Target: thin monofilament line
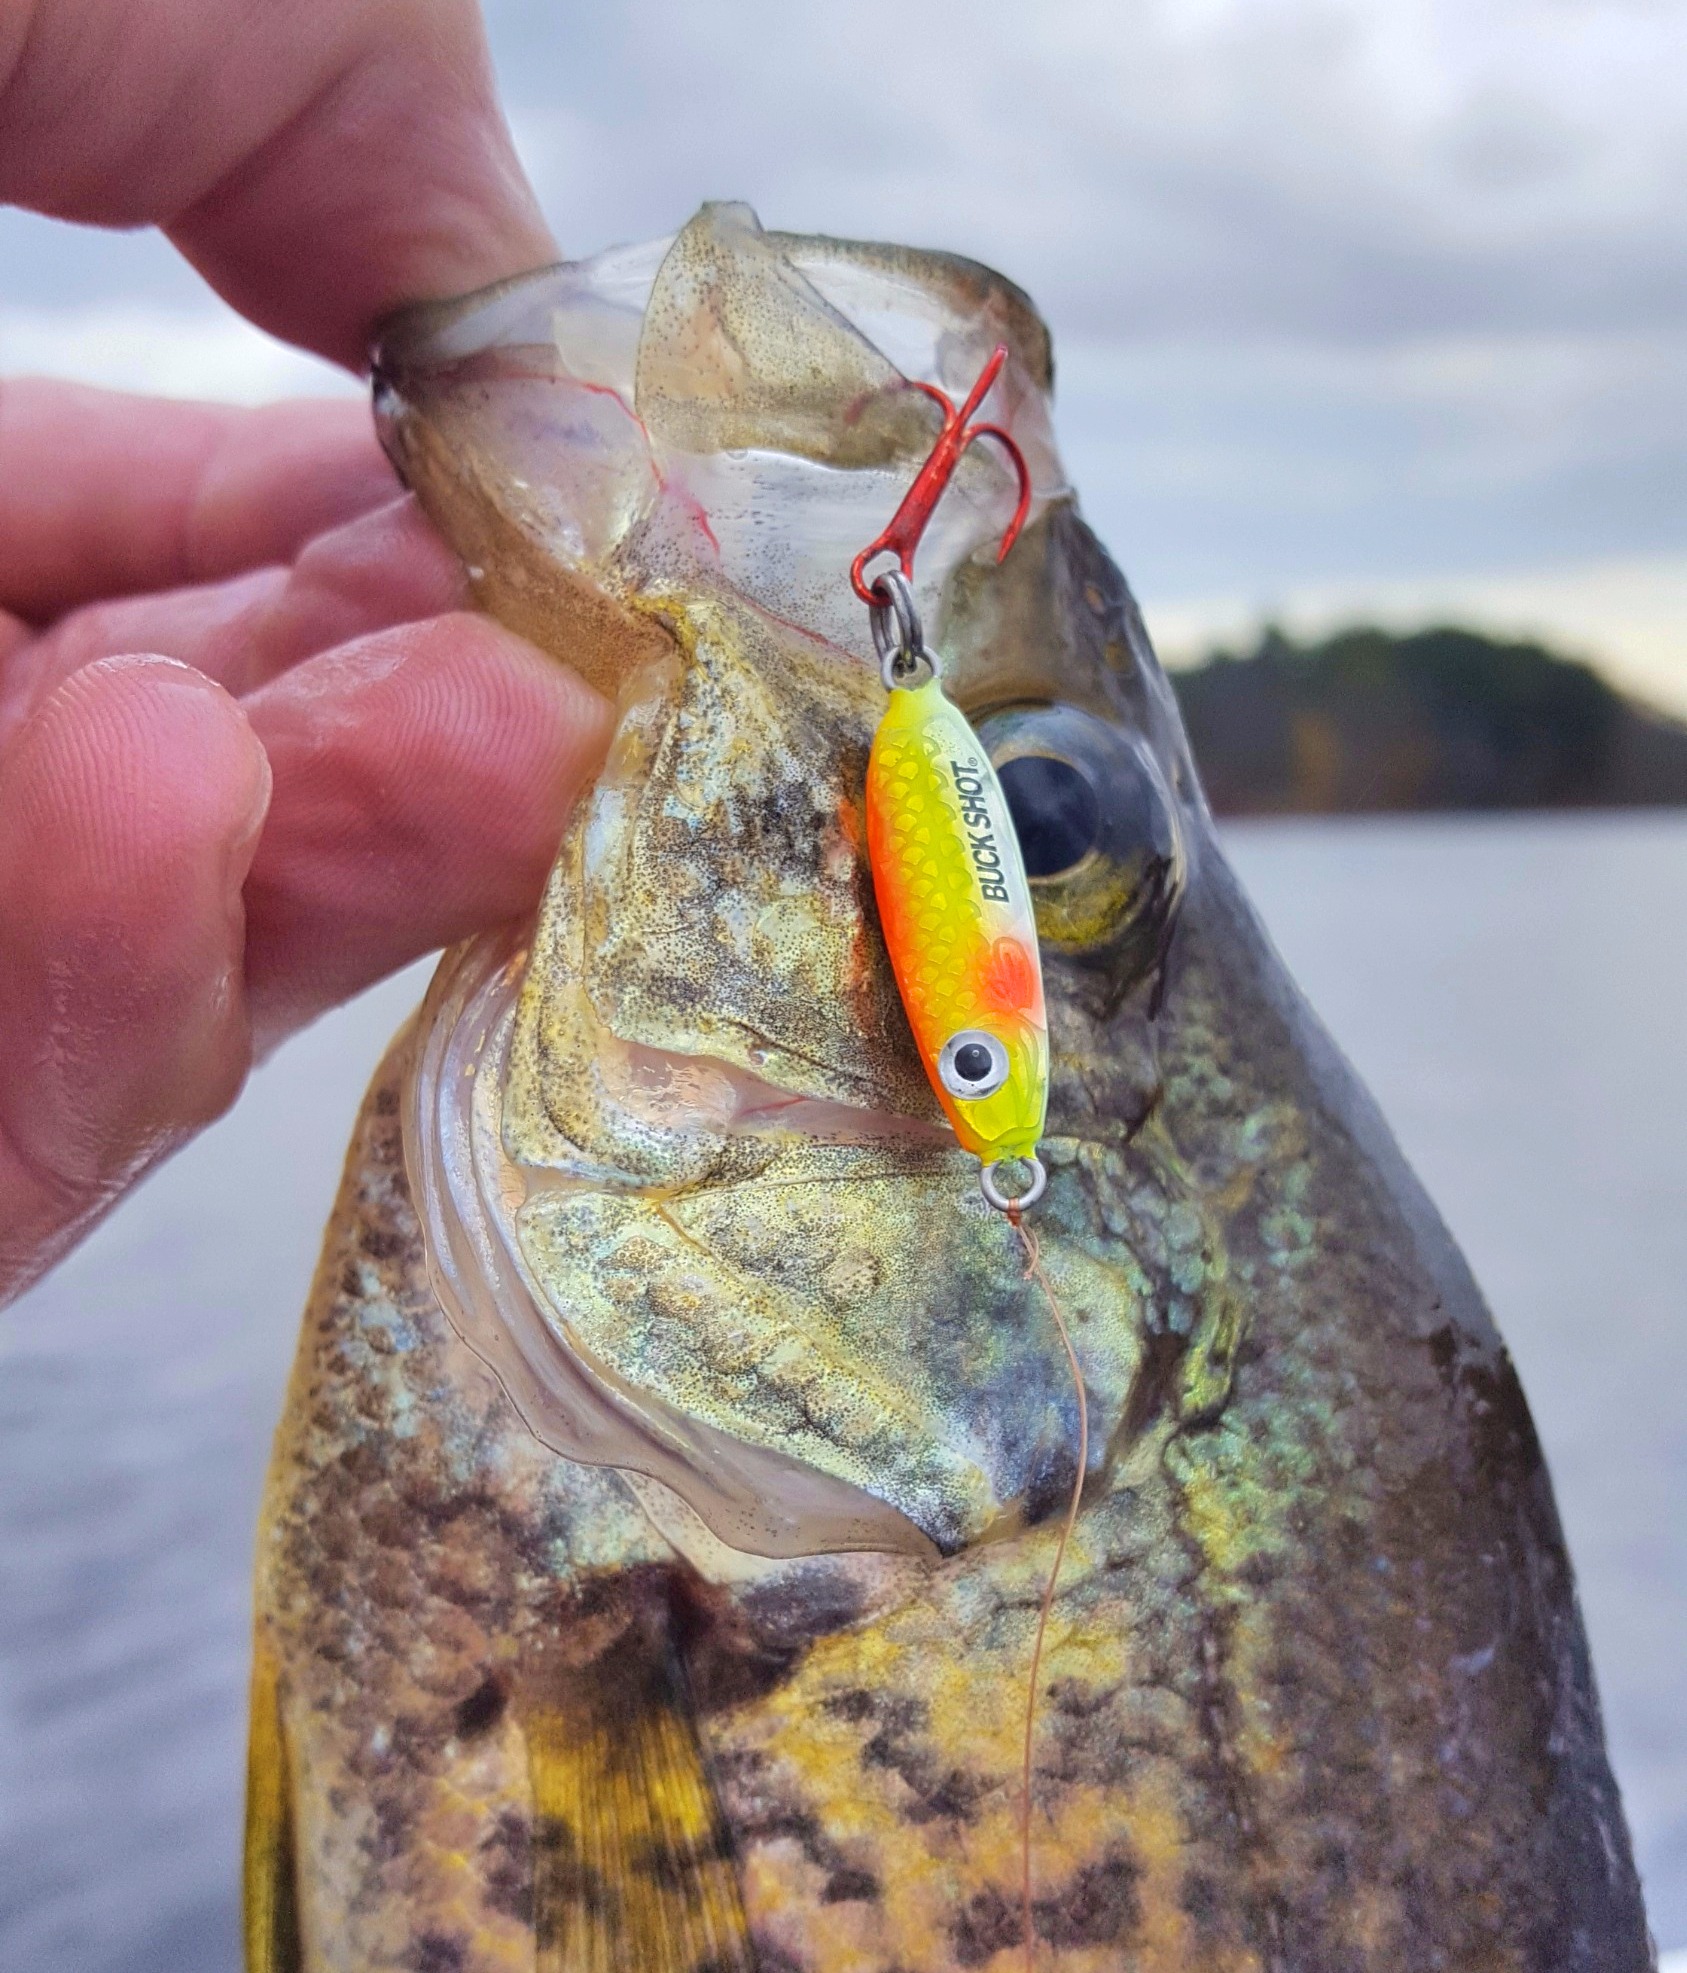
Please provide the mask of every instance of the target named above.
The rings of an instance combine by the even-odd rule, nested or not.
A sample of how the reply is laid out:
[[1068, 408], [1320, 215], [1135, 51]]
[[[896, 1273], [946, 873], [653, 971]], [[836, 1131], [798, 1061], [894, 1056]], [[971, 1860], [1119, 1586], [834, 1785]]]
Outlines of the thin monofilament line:
[[1064, 1349], [1072, 1377], [1078, 1417], [1077, 1465], [1072, 1491], [1041, 1604], [1030, 1665], [1023, 1748], [1021, 1816], [1022, 1854], [1022, 1919], [1026, 1972], [1033, 1973], [1035, 1956], [1032, 1904], [1031, 1816], [1032, 1812], [1032, 1763], [1039, 1676], [1047, 1626], [1063, 1561], [1079, 1513], [1087, 1463], [1089, 1436], [1087, 1398], [1081, 1369], [1055, 1292], [1040, 1261], [1038, 1242], [1019, 1214], [1009, 1215], [1026, 1252], [1026, 1278], [1035, 1281], [1042, 1291]]

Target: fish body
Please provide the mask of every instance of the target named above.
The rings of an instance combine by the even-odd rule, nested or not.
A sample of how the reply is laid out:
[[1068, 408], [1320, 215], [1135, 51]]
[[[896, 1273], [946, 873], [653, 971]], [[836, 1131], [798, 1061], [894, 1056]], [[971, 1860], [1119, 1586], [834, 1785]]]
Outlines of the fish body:
[[1652, 1958], [1550, 1486], [1516, 1378], [1466, 1267], [1354, 1078], [1283, 973], [1214, 842], [1172, 701], [1125, 583], [1079, 516], [1050, 438], [1048, 337], [1018, 289], [953, 257], [763, 232], [744, 207], [708, 207], [672, 241], [553, 269], [396, 325], [377, 385], [388, 447], [496, 614], [615, 695], [619, 727], [603, 772], [572, 820], [537, 919], [452, 952], [365, 1099], [318, 1272], [270, 1475], [259, 1546], [247, 1863], [250, 1971], [929, 1973], [1026, 1965], [1019, 1891], [1023, 1733], [1031, 1642], [1077, 1460], [1075, 1399], [1060, 1342], [904, 1013], [868, 868], [868, 756], [886, 701], [847, 572], [931, 448], [938, 414], [916, 381], [959, 392], [997, 343], [1010, 349], [992, 410], [1028, 462], [1030, 522], [996, 566], [1014, 476], [983, 447], [966, 455], [922, 549], [918, 604], [1026, 851], [1049, 1033], [1041, 1262], [1069, 1323], [1092, 1423], [1080, 1511], [1050, 1613], [1030, 1774], [1034, 1964], [1143, 1973], [1638, 1973]]

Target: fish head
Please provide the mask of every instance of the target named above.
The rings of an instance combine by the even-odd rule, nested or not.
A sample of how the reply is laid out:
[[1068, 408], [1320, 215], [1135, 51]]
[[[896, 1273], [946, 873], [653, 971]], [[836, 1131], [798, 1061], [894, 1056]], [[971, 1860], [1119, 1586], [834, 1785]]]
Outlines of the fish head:
[[968, 450], [920, 548], [914, 592], [945, 681], [996, 765], [1023, 845], [1044, 959], [1053, 1064], [1040, 1254], [1071, 1328], [1090, 1403], [1096, 1469], [1116, 1456], [1175, 1335], [1195, 1404], [1221, 1404], [1236, 1332], [1198, 1182], [1154, 1123], [1166, 1076], [1158, 1033], [1181, 915], [1212, 845], [1176, 709], [1127, 586], [1079, 515], [1052, 438], [1049, 336], [1020, 290], [950, 255], [764, 232], [746, 207], [708, 206], [675, 238], [544, 271], [396, 323], [377, 359], [377, 405], [388, 451], [467, 565], [481, 604], [613, 695], [619, 719], [605, 765], [571, 821], [536, 922], [447, 957], [428, 1009], [409, 1115], [411, 1165], [442, 1300], [540, 1436], [567, 1456], [614, 1464], [733, 1548], [769, 1556], [868, 1548], [952, 1552], [1044, 1514], [1072, 1484], [1076, 1402], [1065, 1357], [1011, 1225], [989, 1209], [922, 1070], [876, 918], [862, 810], [868, 755], [886, 697], [849, 564], [894, 511], [940, 429], [928, 384], [960, 398], [996, 345], [1010, 354], [986, 413], [1013, 436], [1031, 475], [1031, 519], [1005, 560], [995, 553], [1018, 490], [996, 447]]

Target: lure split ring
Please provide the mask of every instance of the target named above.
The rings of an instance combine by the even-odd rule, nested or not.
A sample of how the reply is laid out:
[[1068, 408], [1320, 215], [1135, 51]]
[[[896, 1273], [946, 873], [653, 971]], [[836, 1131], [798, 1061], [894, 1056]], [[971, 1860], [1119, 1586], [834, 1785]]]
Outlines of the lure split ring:
[[894, 568], [877, 577], [871, 586], [874, 600], [870, 607], [870, 627], [881, 670], [881, 677], [887, 691], [911, 686], [923, 665], [931, 679], [941, 675], [940, 659], [925, 645], [923, 628], [908, 578]]
[[[997, 1160], [981, 1166], [979, 1177], [980, 1191], [989, 1205], [1008, 1216], [1028, 1210], [1040, 1201], [1047, 1187], [1047, 1172], [1040, 1159], [1033, 1153], [1015, 1159]], [[1030, 1170], [1030, 1180], [1023, 1192], [1013, 1195], [1005, 1194], [997, 1184], [995, 1173], [1003, 1163], [1012, 1163]]]

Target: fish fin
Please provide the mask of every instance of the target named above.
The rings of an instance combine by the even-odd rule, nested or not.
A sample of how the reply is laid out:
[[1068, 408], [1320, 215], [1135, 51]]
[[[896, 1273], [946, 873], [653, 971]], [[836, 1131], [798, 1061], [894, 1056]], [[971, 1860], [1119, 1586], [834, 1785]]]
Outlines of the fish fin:
[[655, 437], [684, 451], [706, 453], [746, 447], [783, 451], [841, 467], [897, 465], [928, 452], [938, 427], [930, 400], [907, 388], [901, 372], [772, 245], [749, 206], [710, 202], [680, 231], [660, 267], [645, 312], [636, 361], [635, 401], [640, 418]]
[[553, 1687], [544, 1704], [523, 1710], [534, 1811], [534, 1910], [537, 1973], [704, 1973], [752, 1973], [755, 1965], [730, 1841], [692, 1720], [684, 1678], [670, 1643], [649, 1636], [618, 1642], [611, 1678], [601, 1662]]
[[251, 1685], [243, 1881], [245, 1973], [301, 1973], [304, 1965], [298, 1922], [296, 1849], [290, 1765], [281, 1713], [278, 1669], [272, 1652], [260, 1638], [255, 1644]]
[[766, 234], [767, 241], [804, 274], [817, 267], [849, 268], [880, 282], [892, 280], [917, 287], [924, 297], [940, 301], [972, 330], [972, 349], [958, 358], [959, 367], [978, 361], [993, 343], [1002, 340], [1042, 391], [1052, 391], [1054, 370], [1051, 335], [1026, 291], [990, 267], [951, 252], [817, 235], [803, 235], [774, 230]]

